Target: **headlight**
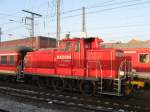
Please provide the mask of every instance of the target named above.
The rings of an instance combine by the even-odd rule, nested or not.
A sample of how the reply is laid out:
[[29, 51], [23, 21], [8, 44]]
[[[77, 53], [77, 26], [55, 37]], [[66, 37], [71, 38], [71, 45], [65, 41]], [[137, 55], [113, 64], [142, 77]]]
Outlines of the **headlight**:
[[124, 76], [125, 74], [125, 72], [124, 71], [120, 71], [119, 74], [119, 75]]

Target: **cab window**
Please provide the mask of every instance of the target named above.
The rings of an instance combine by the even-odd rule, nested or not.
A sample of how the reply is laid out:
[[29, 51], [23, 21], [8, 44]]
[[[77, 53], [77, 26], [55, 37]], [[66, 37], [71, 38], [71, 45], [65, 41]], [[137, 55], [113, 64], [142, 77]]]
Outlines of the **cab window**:
[[69, 52], [71, 48], [71, 43], [70, 42], [66, 42], [65, 51]]
[[10, 65], [14, 65], [15, 63], [15, 61], [14, 56], [10, 56]]
[[139, 54], [139, 62], [142, 63], [149, 63], [149, 54]]
[[1, 56], [1, 64], [7, 64], [7, 56]]
[[75, 52], [79, 52], [80, 50], [80, 44], [81, 43], [77, 42], [75, 44], [74, 50]]

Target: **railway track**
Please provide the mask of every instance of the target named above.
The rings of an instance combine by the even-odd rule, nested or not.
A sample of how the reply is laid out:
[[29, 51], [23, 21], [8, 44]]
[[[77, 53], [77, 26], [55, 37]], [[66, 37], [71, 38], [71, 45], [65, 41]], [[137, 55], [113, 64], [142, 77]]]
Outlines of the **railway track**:
[[103, 97], [92, 97], [84, 96], [84, 97], [78, 94], [70, 94], [63, 92], [57, 92], [41, 90], [40, 91], [32, 89], [25, 89], [28, 87], [16, 87], [18, 86], [13, 87], [8, 85], [3, 85], [5, 84], [1, 85], [0, 86], [0, 93], [3, 94], [17, 97], [21, 98], [30, 99], [37, 101], [45, 102], [51, 105], [55, 104], [59, 104], [61, 105], [77, 107], [86, 109], [90, 110], [106, 112], [145, 112], [150, 112], [150, 99], [146, 100], [137, 100], [133, 98], [129, 99], [122, 99], [115, 97], [117, 98]]

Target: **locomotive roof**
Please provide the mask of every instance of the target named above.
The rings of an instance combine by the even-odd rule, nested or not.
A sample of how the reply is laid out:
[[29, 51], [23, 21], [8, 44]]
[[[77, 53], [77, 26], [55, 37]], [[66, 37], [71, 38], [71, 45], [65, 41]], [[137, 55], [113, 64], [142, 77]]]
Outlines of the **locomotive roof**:
[[75, 37], [73, 38], [65, 38], [61, 41], [71, 41], [80, 40], [89, 41], [93, 41], [97, 38], [98, 39], [102, 42], [104, 41], [100, 38], [98, 37], [89, 37], [85, 38]]
[[33, 51], [32, 48], [24, 46], [16, 46], [12, 47], [2, 47], [1, 46], [0, 51], [15, 51], [21, 53], [23, 53]]

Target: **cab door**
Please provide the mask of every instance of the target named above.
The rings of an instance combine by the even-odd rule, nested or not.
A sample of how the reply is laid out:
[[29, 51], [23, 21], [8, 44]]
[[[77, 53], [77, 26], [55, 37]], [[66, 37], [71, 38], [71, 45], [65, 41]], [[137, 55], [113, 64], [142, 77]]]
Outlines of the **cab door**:
[[73, 60], [72, 58], [73, 62], [73, 65], [72, 70], [73, 76], [78, 77], [83, 77], [84, 73], [84, 60], [83, 55], [84, 53], [81, 47], [81, 41], [76, 41], [75, 43], [74, 41], [73, 54]]
[[60, 76], [64, 76], [67, 77], [68, 75], [68, 77], [72, 76], [72, 43], [70, 42], [65, 42], [65, 47], [61, 52], [61, 50], [56, 52], [56, 74]]

